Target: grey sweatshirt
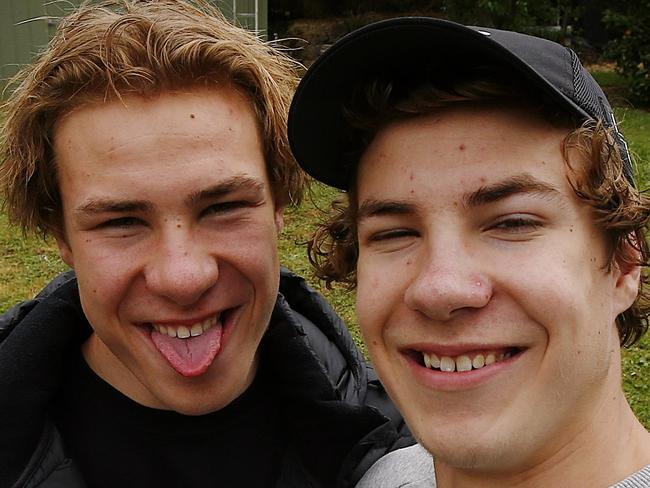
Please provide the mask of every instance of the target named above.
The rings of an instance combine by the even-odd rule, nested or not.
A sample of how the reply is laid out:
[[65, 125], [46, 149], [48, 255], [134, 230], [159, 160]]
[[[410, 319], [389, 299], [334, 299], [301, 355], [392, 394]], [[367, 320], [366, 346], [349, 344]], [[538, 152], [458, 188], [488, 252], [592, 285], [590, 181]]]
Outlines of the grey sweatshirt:
[[[356, 486], [356, 488], [436, 488], [434, 464], [431, 456], [421, 445], [417, 444], [390, 453], [378, 460], [366, 473]], [[609, 488], [650, 488], [650, 464], [638, 471]]]

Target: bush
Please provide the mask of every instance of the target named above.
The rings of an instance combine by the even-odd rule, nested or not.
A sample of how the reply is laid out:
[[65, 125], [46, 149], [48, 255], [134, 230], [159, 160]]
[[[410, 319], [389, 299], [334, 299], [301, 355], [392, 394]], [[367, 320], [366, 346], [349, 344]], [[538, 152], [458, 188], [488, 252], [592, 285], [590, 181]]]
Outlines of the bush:
[[476, 25], [506, 29], [519, 30], [533, 23], [528, 11], [528, 6], [526, 1], [516, 0], [502, 0], [498, 1], [482, 0], [477, 1], [469, 0], [445, 0], [444, 6], [449, 19], [463, 24]]
[[443, 4], [449, 18], [460, 23], [533, 33], [539, 35], [540, 32], [555, 32], [547, 29], [552, 26], [559, 29], [559, 37], [563, 38], [567, 36], [569, 27], [583, 14], [584, 7], [579, 0], [477, 0], [445, 0]]
[[617, 71], [624, 76], [629, 84], [630, 97], [635, 101], [644, 104], [650, 104], [650, 0], [622, 0], [615, 3], [616, 7], [611, 7], [605, 11], [604, 20], [614, 39], [608, 43], [605, 54], [617, 63]]

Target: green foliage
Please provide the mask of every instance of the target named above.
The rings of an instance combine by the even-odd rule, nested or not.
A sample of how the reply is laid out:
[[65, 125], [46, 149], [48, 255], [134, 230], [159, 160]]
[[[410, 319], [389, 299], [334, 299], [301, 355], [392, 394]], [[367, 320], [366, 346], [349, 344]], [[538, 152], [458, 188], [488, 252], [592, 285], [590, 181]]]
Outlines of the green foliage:
[[[537, 1], [519, 0], [445, 0], [444, 5], [449, 19], [465, 24], [485, 26], [511, 30], [530, 32], [547, 37], [564, 37], [567, 33], [568, 26], [576, 20], [585, 8], [576, 0], [541, 0]], [[552, 25], [559, 29], [553, 31], [541, 29], [539, 27], [547, 28]], [[557, 35], [553, 36], [554, 31]]]
[[476, 1], [466, 0], [447, 0], [444, 2], [446, 12], [450, 20], [465, 24], [478, 25], [503, 29], [514, 29], [521, 28], [532, 23], [528, 10], [528, 3], [523, 0], [480, 0]]
[[650, 0], [622, 0], [613, 4], [605, 12], [604, 20], [613, 38], [607, 45], [606, 54], [616, 61], [617, 69], [628, 81], [631, 98], [638, 103], [650, 104]]

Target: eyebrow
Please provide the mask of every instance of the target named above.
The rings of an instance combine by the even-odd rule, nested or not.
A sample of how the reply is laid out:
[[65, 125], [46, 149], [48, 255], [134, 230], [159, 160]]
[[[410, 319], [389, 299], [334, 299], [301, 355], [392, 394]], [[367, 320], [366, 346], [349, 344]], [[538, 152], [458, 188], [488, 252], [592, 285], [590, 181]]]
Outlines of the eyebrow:
[[186, 200], [188, 205], [192, 206], [207, 200], [215, 200], [223, 197], [231, 193], [241, 191], [248, 191], [254, 193], [257, 197], [262, 198], [264, 194], [265, 185], [259, 179], [243, 175], [236, 175], [218, 184], [196, 192], [191, 194]]
[[[465, 207], [472, 208], [496, 202], [517, 194], [537, 194], [560, 198], [562, 193], [555, 187], [534, 177], [526, 172], [478, 189], [464, 196], [463, 203]], [[370, 199], [364, 201], [358, 208], [356, 222], [372, 217], [404, 215], [412, 215], [418, 212], [419, 206], [409, 201], [397, 200], [376, 200]]]
[[359, 207], [357, 214], [357, 221], [373, 217], [397, 215], [407, 215], [416, 213], [418, 209], [418, 206], [409, 202], [394, 200], [365, 200]]
[[[253, 192], [261, 197], [263, 196], [265, 185], [258, 179], [241, 175], [237, 175], [215, 185], [190, 194], [186, 199], [186, 204], [190, 207], [206, 200], [215, 200], [236, 191], [244, 190]], [[107, 213], [150, 213], [154, 210], [152, 203], [146, 200], [133, 200], [100, 199], [92, 199], [74, 209], [73, 214], [77, 217], [82, 218], [86, 216]]]
[[506, 179], [487, 186], [484, 186], [464, 196], [462, 201], [465, 207], [472, 208], [496, 202], [517, 194], [535, 194], [556, 197], [560, 197], [561, 193], [557, 188], [545, 182], [541, 181], [526, 172], [522, 174], [513, 176]]
[[90, 215], [95, 215], [105, 213], [128, 213], [132, 212], [147, 213], [151, 212], [153, 208], [150, 202], [143, 200], [124, 200], [102, 199], [92, 199], [74, 209], [73, 214], [78, 217]]

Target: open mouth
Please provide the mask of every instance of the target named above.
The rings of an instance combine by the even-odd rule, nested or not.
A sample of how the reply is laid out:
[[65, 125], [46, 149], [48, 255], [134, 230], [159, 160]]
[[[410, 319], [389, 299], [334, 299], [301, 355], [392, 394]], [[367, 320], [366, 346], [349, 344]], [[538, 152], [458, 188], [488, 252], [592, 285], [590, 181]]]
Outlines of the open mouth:
[[230, 328], [234, 322], [233, 315], [236, 308], [225, 310], [205, 319], [189, 324], [157, 323], [153, 322], [149, 323], [151, 340], [158, 351], [177, 372], [186, 377], [198, 376], [206, 372], [222, 349], [222, 339], [226, 330]]
[[420, 365], [433, 370], [444, 372], [466, 372], [481, 369], [500, 362], [505, 361], [522, 353], [524, 349], [517, 347], [509, 347], [505, 348], [484, 350], [453, 356], [413, 350], [408, 352], [408, 355]]
[[174, 338], [178, 338], [185, 339], [191, 337], [196, 337], [200, 336], [205, 332], [213, 327], [220, 321], [221, 313], [219, 313], [203, 321], [197, 322], [190, 326], [179, 326], [163, 325], [152, 323], [151, 327], [161, 334]]

